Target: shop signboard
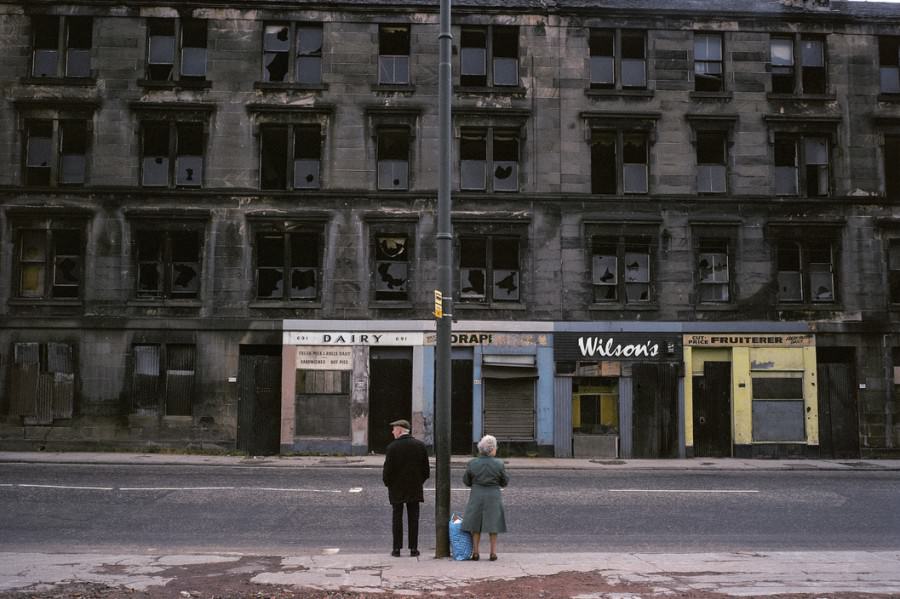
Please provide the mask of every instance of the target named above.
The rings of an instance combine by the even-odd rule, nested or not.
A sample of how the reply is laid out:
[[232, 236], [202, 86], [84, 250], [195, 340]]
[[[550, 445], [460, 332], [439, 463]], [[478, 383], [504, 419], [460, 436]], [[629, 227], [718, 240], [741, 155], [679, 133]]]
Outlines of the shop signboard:
[[597, 333], [559, 332], [554, 334], [554, 352], [556, 361], [612, 361], [647, 362], [682, 360], [682, 344], [679, 335], [671, 335], [647, 333]]
[[731, 347], [736, 346], [759, 347], [808, 347], [814, 345], [814, 336], [810, 334], [779, 334], [754, 333], [750, 334], [714, 334], [684, 335], [684, 345], [695, 347]]

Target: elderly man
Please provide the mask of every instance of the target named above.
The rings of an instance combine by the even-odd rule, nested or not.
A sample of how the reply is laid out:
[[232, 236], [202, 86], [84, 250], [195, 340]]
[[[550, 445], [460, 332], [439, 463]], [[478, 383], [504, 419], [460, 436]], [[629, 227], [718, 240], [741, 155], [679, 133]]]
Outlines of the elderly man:
[[419, 556], [418, 539], [419, 504], [424, 502], [423, 483], [431, 476], [427, 452], [423, 443], [410, 435], [411, 427], [409, 421], [401, 419], [390, 423], [394, 440], [387, 446], [383, 472], [383, 482], [388, 487], [389, 499], [393, 509], [393, 549], [391, 555], [398, 558], [401, 554], [403, 531], [403, 509], [406, 505], [408, 524], [408, 545], [411, 557]]

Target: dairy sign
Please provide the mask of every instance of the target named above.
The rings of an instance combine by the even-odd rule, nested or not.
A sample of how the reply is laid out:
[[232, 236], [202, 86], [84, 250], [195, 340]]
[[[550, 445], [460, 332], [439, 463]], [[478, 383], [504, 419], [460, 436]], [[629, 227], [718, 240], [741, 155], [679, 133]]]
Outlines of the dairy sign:
[[424, 334], [420, 332], [407, 332], [401, 333], [376, 331], [372, 332], [346, 331], [337, 331], [333, 332], [284, 332], [283, 337], [283, 345], [305, 345], [328, 346], [342, 345], [349, 346], [359, 345], [378, 346], [408, 346], [423, 345], [424, 339]]
[[682, 349], [681, 339], [676, 335], [643, 334], [639, 333], [584, 333], [562, 332], [554, 334], [554, 352], [556, 361], [668, 361], [681, 359]]

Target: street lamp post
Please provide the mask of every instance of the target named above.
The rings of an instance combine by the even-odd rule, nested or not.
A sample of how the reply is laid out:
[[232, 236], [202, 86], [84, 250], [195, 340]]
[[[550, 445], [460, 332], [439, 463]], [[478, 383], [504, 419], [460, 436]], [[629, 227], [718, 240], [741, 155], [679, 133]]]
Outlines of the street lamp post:
[[439, 72], [439, 178], [436, 245], [438, 265], [437, 269], [439, 293], [435, 294], [435, 316], [437, 320], [436, 356], [435, 365], [436, 374], [435, 415], [434, 419], [436, 468], [435, 473], [436, 500], [435, 505], [436, 543], [435, 558], [449, 557], [450, 472], [451, 376], [452, 280], [450, 269], [452, 250], [452, 234], [450, 185], [451, 155], [450, 149], [451, 133], [451, 63], [450, 0], [440, 0]]

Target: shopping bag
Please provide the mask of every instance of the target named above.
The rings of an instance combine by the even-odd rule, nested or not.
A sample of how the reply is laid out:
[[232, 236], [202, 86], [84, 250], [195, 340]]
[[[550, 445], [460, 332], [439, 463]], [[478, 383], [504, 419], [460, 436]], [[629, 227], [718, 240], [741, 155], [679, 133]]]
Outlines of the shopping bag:
[[470, 559], [473, 551], [473, 544], [471, 534], [467, 531], [462, 530], [462, 516], [454, 511], [451, 515], [449, 523], [449, 536], [451, 556], [455, 560], [461, 561]]

